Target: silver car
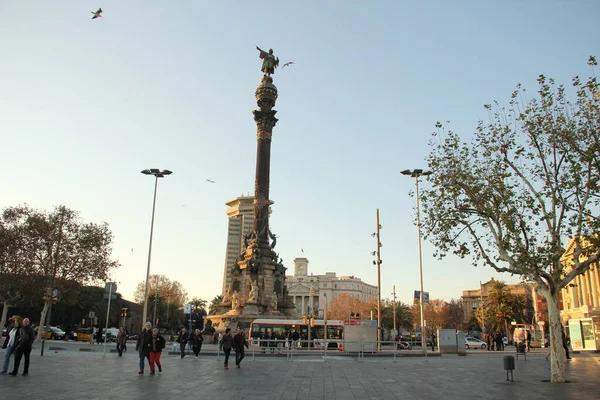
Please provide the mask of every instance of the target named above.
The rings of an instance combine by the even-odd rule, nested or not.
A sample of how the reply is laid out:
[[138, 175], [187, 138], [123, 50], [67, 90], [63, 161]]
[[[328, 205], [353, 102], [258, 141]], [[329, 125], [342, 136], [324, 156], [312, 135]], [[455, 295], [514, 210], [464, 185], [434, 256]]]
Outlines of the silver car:
[[465, 337], [465, 348], [468, 349], [472, 348], [475, 349], [486, 349], [487, 345], [484, 341], [478, 339], [473, 337]]

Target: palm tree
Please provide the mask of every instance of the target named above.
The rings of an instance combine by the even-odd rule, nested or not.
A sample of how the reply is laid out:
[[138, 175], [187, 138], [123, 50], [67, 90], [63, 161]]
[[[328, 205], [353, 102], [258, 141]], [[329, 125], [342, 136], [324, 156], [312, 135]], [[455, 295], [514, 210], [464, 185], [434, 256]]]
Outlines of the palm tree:
[[201, 313], [206, 314], [206, 309], [207, 301], [199, 298], [193, 298], [191, 302], [190, 303], [192, 306], [192, 311], [195, 313]]
[[219, 306], [222, 302], [223, 300], [223, 296], [221, 295], [217, 295], [212, 299], [210, 304], [209, 307], [209, 315], [215, 315], [217, 312]]

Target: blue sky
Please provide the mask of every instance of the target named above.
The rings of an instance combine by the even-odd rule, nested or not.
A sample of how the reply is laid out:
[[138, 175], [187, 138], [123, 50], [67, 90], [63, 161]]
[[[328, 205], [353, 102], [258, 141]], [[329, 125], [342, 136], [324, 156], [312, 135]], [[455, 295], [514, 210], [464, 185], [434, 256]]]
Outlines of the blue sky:
[[[376, 208], [380, 208], [382, 253], [382, 297], [389, 297], [395, 284], [398, 299], [408, 303], [418, 285], [417, 231], [414, 222], [413, 180], [398, 174], [403, 169], [424, 168], [435, 121], [450, 121], [450, 128], [468, 139], [486, 113], [482, 105], [497, 100], [504, 105], [518, 82], [533, 92], [540, 72], [568, 85], [574, 75], [588, 76], [587, 56], [599, 54], [598, 1], [372, 1], [304, 1], [300, 2], [248, 1], [6, 1], [0, 3], [0, 133], [2, 140], [3, 183], [0, 187], [0, 209], [22, 203], [48, 210], [59, 203], [80, 211], [84, 220], [109, 223], [115, 236], [114, 255], [122, 265], [113, 275], [123, 295], [130, 298], [137, 283], [145, 279], [154, 179], [139, 173], [144, 168], [167, 168], [175, 173], [159, 182], [151, 273], [161, 273], [183, 283], [190, 297], [210, 299], [221, 292], [227, 225], [224, 202], [239, 195], [253, 193], [256, 150], [256, 130], [251, 111], [256, 108], [254, 93], [262, 75], [256, 46], [273, 49], [282, 62], [293, 61], [297, 64], [276, 72], [278, 123], [273, 132], [271, 167], [272, 230], [279, 236], [277, 248], [291, 273], [295, 257], [306, 256], [315, 275], [334, 270], [338, 275], [355, 275], [374, 285], [378, 281], [373, 259]], [[434, 259], [431, 244], [423, 242], [424, 287], [432, 298], [452, 299], [496, 275], [489, 267], [472, 268], [470, 260]], [[90, 11], [103, 7], [103, 17], [92, 21]], [[516, 283], [517, 277], [503, 276], [504, 281]]]

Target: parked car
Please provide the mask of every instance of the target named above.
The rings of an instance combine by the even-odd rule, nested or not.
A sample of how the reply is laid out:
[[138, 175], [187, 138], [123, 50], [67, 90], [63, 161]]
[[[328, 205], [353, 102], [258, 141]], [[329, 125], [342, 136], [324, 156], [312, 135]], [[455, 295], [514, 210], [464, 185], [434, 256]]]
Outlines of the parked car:
[[465, 337], [465, 348], [468, 349], [472, 348], [476, 349], [480, 348], [481, 349], [486, 349], [487, 345], [484, 341], [471, 337]]
[[[59, 328], [50, 326], [48, 329], [48, 327], [44, 327], [42, 334], [42, 338], [45, 339], [66, 340], [67, 337], [65, 332]], [[38, 331], [38, 328], [35, 329], [36, 335]]]
[[89, 327], [90, 328], [79, 328], [76, 333], [77, 335], [77, 341], [82, 342], [92, 342], [93, 334], [93, 328]]

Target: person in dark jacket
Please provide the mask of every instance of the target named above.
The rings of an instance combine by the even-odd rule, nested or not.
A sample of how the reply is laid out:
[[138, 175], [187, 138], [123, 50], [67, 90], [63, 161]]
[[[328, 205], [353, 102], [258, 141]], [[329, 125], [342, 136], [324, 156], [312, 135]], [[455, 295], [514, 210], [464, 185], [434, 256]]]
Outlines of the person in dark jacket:
[[561, 328], [562, 343], [566, 354], [566, 359], [571, 359], [569, 352], [569, 342], [565, 334], [564, 329], [565, 328]]
[[23, 372], [23, 376], [27, 376], [30, 362], [30, 355], [33, 343], [35, 339], [35, 334], [34, 330], [30, 325], [30, 320], [26, 317], [22, 322], [22, 327], [18, 331], [15, 340], [15, 358], [13, 371], [8, 374], [16, 377], [22, 357], [25, 356], [25, 360]]
[[7, 374], [11, 355], [15, 352], [16, 339], [18, 331], [21, 325], [21, 317], [15, 315], [11, 319], [11, 325], [7, 329], [7, 335], [2, 348], [6, 350], [4, 357], [4, 361], [2, 369], [0, 372], [1, 375]]
[[245, 355], [245, 349], [243, 348], [248, 348], [248, 344], [246, 338], [245, 338], [243, 329], [241, 327], [237, 327], [237, 332], [233, 339], [233, 346], [235, 350], [236, 358], [236, 367], [240, 369], [241, 362]]
[[158, 329], [154, 328], [152, 331], [152, 336], [148, 346], [150, 361], [150, 368], [151, 370], [150, 375], [155, 375], [155, 364], [158, 368], [159, 372], [162, 372], [162, 368], [160, 360], [162, 352], [166, 342], [163, 336], [159, 335]]
[[139, 335], [138, 339], [136, 343], [136, 349], [139, 353], [139, 369], [138, 374], [144, 374], [145, 359], [147, 359], [150, 364], [149, 348], [149, 344], [152, 339], [152, 325], [150, 322], [146, 322], [145, 327]]
[[177, 343], [180, 343], [180, 346], [181, 358], [185, 358], [185, 349], [188, 342], [189, 336], [189, 335], [185, 327], [183, 327], [180, 332], [177, 339]]
[[233, 338], [231, 335], [231, 330], [230, 328], [226, 328], [225, 333], [223, 336], [222, 341], [222, 348], [225, 354], [224, 369], [228, 369], [228, 363], [231, 350], [233, 347]]
[[119, 357], [122, 357], [123, 352], [126, 348], [126, 344], [128, 335], [123, 327], [120, 327], [116, 339], [116, 345]]
[[200, 329], [196, 329], [191, 335], [192, 347], [195, 357], [198, 357], [200, 351], [203, 343], [203, 338]]

